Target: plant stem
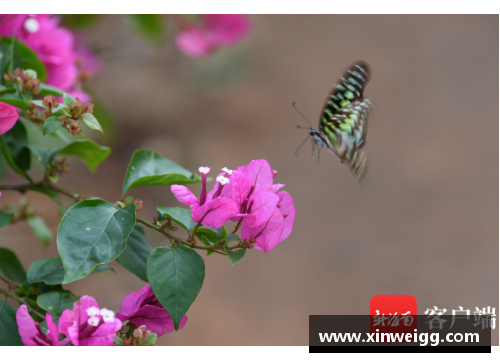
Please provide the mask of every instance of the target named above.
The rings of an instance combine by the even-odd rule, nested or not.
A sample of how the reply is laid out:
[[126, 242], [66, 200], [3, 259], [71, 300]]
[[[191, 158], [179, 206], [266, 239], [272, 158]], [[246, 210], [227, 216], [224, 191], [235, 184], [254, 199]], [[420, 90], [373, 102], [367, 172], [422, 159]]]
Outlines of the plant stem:
[[27, 303], [21, 298], [11, 293], [0, 288], [0, 293], [15, 300], [20, 303], [25, 305], [36, 315], [44, 320], [45, 320], [45, 318], [42, 314], [35, 310]]
[[238, 223], [232, 233], [235, 234], [241, 225], [243, 218], [242, 216], [238, 222]]
[[0, 279], [6, 283], [7, 285], [12, 286], [20, 286], [20, 285], [14, 282], [7, 279], [1, 275], [0, 274]]

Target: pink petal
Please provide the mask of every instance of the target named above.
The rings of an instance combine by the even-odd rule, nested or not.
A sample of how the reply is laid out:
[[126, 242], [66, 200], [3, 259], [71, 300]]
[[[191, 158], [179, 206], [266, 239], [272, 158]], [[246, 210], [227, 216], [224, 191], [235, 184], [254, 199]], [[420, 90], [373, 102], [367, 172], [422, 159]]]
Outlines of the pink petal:
[[266, 222], [273, 214], [279, 199], [277, 195], [271, 192], [265, 191], [258, 192], [254, 192], [250, 197], [248, 205], [249, 205], [253, 202], [251, 209], [251, 213], [246, 215], [242, 223], [245, 224], [249, 227], [256, 227]]
[[[229, 183], [222, 186], [221, 194], [219, 196], [221, 197], [232, 198], [231, 183]], [[212, 190], [208, 193], [207, 198], [208, 201], [212, 200], [214, 195], [217, 191], [219, 187], [220, 183], [219, 181], [216, 181], [214, 186]], [[216, 177], [223, 176], [225, 177], [226, 174], [227, 173], [223, 172], [219, 174]]]
[[242, 172], [238, 171], [233, 171], [230, 177], [230, 184], [232, 193], [231, 197], [236, 203], [239, 208], [247, 196], [249, 192], [250, 188], [248, 180], [246, 176]]
[[202, 220], [202, 225], [210, 227], [219, 228], [223, 226], [230, 216], [236, 214], [238, 210], [238, 208], [235, 202], [228, 198], [220, 197], [215, 199], [208, 202], [202, 206], [192, 212], [192, 217], [195, 222]]
[[284, 220], [284, 224], [285, 226], [282, 234], [281, 235], [280, 242], [287, 238], [290, 234], [292, 230], [296, 214], [292, 196], [285, 191], [281, 191], [275, 194], [280, 198], [278, 204], [282, 205], [279, 210], [282, 214], [287, 213], [288, 215]]
[[197, 58], [201, 58], [207, 56], [210, 52], [212, 48], [212, 45], [204, 32], [200, 29], [192, 26], [178, 33], [175, 38], [175, 42], [179, 50], [186, 55], [192, 57]]
[[1, 102], [0, 103], [0, 135], [5, 133], [11, 129], [15, 124], [19, 118], [19, 114], [16, 112], [16, 108], [8, 104]]
[[198, 201], [196, 197], [187, 187], [180, 185], [171, 185], [171, 190], [174, 194], [175, 197], [182, 203], [186, 205], [192, 205], [198, 203]]
[[120, 306], [120, 312], [123, 314], [117, 313], [117, 317], [123, 321], [127, 320], [129, 318], [123, 318], [122, 315], [130, 315], [136, 312], [141, 306], [145, 300], [155, 297], [149, 283], [138, 290], [128, 294], [122, 300]]
[[264, 224], [254, 228], [249, 227], [243, 223], [241, 234], [243, 240], [250, 240], [252, 236], [258, 241], [253, 244], [256, 249], [262, 250], [266, 253], [274, 248], [277, 244], [281, 242], [280, 238], [284, 228], [284, 222], [283, 217], [279, 209], [276, 208], [271, 218]]
[[229, 46], [234, 45], [240, 41], [249, 32], [250, 26], [250, 22], [248, 17], [244, 15], [234, 14], [210, 14], [208, 15], [204, 15], [205, 27], [207, 33], [212, 43], [217, 46]]
[[113, 338], [116, 337], [117, 333], [122, 327], [122, 323], [120, 319], [115, 318], [113, 322], [106, 322], [101, 325], [88, 337], [81, 340], [80, 343], [81, 346], [114, 346]]
[[[142, 306], [132, 317], [127, 318], [132, 323], [138, 327], [142, 325], [146, 325], [146, 329], [160, 336], [166, 333], [174, 332], [174, 325], [173, 321], [171, 317], [166, 310], [162, 307], [150, 305]], [[179, 328], [182, 328], [185, 324], [187, 320], [187, 316], [184, 316], [180, 324]]]
[[52, 317], [50, 313], [46, 313], [46, 319], [47, 327], [49, 331], [48, 336], [48, 338], [52, 340], [53, 347], [54, 346], [58, 346], [60, 345], [59, 340], [59, 331], [57, 326], [54, 322]]
[[80, 319], [78, 321], [80, 326], [87, 323], [89, 316], [87, 312], [87, 309], [93, 307], [100, 309], [99, 308], [97, 301], [92, 297], [87, 295], [83, 295], [79, 300], [74, 303], [74, 307], [73, 310], [75, 314], [75, 317]]
[[271, 168], [269, 164], [266, 160], [260, 159], [262, 160], [255, 160], [250, 162], [241, 172], [246, 175], [248, 179], [251, 186], [255, 186], [255, 191], [261, 190], [266, 191], [270, 190], [273, 183], [273, 177]]
[[[75, 315], [72, 310], [66, 309], [68, 310], [64, 310], [58, 322], [58, 328], [60, 332], [64, 334], [68, 337], [73, 341], [74, 333], [74, 328], [73, 331], [73, 337], [70, 336], [69, 329], [75, 325], [79, 325], [78, 324], [76, 320]], [[76, 340], [78, 340], [78, 328], [76, 331]]]
[[285, 186], [287, 185], [284, 184], [273, 184], [270, 191], [275, 193], [280, 189]]
[[21, 337], [23, 343], [27, 346], [34, 346], [38, 345], [30, 338], [37, 335], [38, 333], [35, 323], [31, 316], [29, 314], [27, 307], [23, 303], [18, 309], [16, 313], [16, 319], [19, 333]]

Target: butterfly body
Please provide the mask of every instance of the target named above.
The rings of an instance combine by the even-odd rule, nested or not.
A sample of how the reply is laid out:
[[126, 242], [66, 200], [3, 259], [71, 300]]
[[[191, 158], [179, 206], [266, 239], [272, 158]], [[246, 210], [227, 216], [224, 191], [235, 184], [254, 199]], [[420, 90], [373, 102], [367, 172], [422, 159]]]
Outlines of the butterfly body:
[[365, 145], [368, 115], [373, 105], [370, 100], [362, 95], [370, 75], [368, 65], [363, 61], [358, 61], [351, 66], [334, 86], [324, 105], [318, 128], [309, 128], [308, 132], [314, 144], [321, 148], [326, 148], [342, 162], [347, 164], [356, 178], [361, 179], [366, 171], [367, 165], [366, 157], [361, 149]]

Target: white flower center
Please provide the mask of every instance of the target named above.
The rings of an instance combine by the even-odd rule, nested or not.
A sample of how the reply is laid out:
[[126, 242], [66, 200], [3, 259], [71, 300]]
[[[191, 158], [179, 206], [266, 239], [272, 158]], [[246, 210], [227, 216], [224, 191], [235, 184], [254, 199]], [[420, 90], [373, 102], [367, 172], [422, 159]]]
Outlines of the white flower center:
[[104, 322], [113, 322], [115, 318], [115, 316], [114, 312], [105, 308], [103, 308], [100, 313], [103, 318]]
[[97, 316], [93, 316], [88, 319], [87, 323], [92, 326], [97, 326], [99, 323], [99, 317]]
[[210, 172], [210, 168], [208, 167], [199, 167], [199, 172], [205, 175], [209, 173]]
[[224, 171], [229, 175], [233, 174], [232, 173], [232, 170], [231, 170], [226, 167], [225, 167], [221, 170]]
[[89, 307], [86, 311], [87, 313], [90, 317], [95, 316], [99, 316], [101, 312], [99, 308], [92, 306], [93, 307]]
[[223, 176], [219, 176], [215, 179], [223, 185], [231, 183], [229, 182], [231, 181], [227, 178]]
[[39, 30], [40, 26], [37, 20], [33, 18], [30, 18], [26, 20], [24, 24], [24, 27], [28, 32], [33, 33], [37, 32]]

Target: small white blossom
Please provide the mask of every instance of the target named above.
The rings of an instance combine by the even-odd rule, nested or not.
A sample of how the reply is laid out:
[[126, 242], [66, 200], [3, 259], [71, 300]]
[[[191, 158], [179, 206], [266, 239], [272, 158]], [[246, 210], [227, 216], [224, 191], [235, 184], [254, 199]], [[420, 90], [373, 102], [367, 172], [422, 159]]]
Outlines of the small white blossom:
[[114, 312], [105, 308], [101, 309], [101, 314], [103, 318], [104, 322], [113, 322], [115, 318], [115, 316]]
[[223, 185], [231, 183], [229, 182], [231, 181], [227, 178], [223, 176], [219, 176], [215, 179]]
[[37, 32], [39, 30], [40, 26], [37, 20], [33, 18], [30, 18], [26, 20], [24, 24], [24, 27], [28, 32], [33, 33]]
[[93, 307], [89, 307], [86, 311], [88, 315], [92, 317], [93, 316], [99, 316], [101, 311], [100, 310], [99, 308], [92, 306]]
[[99, 323], [99, 317], [97, 316], [93, 316], [88, 319], [87, 323], [92, 326], [97, 326]]
[[201, 166], [203, 167], [199, 167], [199, 172], [205, 175], [209, 173], [210, 172], [210, 168], [209, 167], [205, 167]]
[[225, 167], [221, 170], [225, 172], [229, 175], [233, 174], [232, 173], [232, 170], [231, 170], [226, 167]]

